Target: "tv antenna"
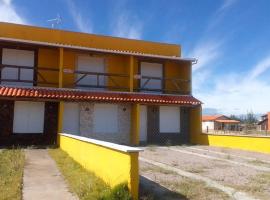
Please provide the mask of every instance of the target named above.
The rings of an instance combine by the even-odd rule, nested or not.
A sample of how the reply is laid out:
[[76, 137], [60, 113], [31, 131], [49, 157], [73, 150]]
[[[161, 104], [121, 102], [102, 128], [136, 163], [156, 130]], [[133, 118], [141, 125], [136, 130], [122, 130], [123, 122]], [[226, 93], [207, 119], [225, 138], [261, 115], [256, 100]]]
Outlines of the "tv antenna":
[[56, 28], [60, 23], [61, 25], [62, 19], [61, 17], [58, 13], [56, 18], [47, 20], [47, 22], [50, 22], [51, 23], [51, 27], [54, 28]]

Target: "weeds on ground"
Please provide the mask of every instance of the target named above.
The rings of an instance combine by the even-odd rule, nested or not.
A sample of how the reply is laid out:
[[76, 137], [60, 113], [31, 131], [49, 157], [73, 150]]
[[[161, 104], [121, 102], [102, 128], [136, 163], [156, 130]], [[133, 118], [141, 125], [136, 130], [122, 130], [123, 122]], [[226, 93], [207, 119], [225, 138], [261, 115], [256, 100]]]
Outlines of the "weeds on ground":
[[24, 152], [20, 149], [8, 149], [0, 152], [0, 199], [3, 200], [18, 200], [22, 199], [22, 189], [23, 171], [25, 158], [24, 156]]
[[250, 164], [261, 165], [269, 165], [269, 164], [258, 159], [254, 160], [248, 161]]
[[70, 189], [73, 192], [78, 196], [80, 200], [120, 200], [118, 199], [125, 200], [130, 200], [131, 196], [128, 189], [127, 184], [121, 184], [111, 189], [104, 181], [97, 177], [92, 173], [83, 168], [81, 165], [76, 162], [63, 151], [59, 149], [50, 149], [49, 152], [56, 162], [60, 170], [65, 178]]

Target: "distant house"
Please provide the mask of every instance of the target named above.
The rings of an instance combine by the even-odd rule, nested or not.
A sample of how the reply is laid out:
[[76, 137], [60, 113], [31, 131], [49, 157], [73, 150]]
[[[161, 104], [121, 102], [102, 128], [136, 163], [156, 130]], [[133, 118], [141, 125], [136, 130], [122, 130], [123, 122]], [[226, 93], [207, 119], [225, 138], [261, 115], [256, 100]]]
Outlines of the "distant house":
[[261, 131], [270, 131], [270, 112], [268, 112], [268, 113], [262, 116], [261, 115], [261, 119], [258, 123], [260, 132]]
[[239, 127], [240, 121], [236, 120], [234, 120], [224, 115], [203, 115], [202, 118], [202, 130], [205, 132], [216, 130], [229, 130], [234, 131], [239, 130]]

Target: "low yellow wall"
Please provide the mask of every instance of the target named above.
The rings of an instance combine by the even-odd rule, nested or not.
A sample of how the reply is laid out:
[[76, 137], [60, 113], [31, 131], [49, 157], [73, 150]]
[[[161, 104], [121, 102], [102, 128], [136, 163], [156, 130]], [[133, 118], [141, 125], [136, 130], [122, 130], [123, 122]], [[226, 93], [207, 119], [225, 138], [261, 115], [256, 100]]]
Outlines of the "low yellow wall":
[[225, 135], [216, 135], [204, 134], [200, 134], [200, 135], [197, 139], [196, 143], [205, 145], [214, 146], [224, 147], [233, 148], [244, 150], [259, 152], [264, 153], [270, 153], [270, 137], [243, 136]]
[[88, 142], [62, 135], [60, 135], [60, 148], [69, 154], [69, 156], [79, 163], [88, 170], [94, 173], [102, 179], [112, 187], [113, 187], [119, 184], [127, 182], [132, 195], [134, 200], [138, 199], [138, 186], [139, 182], [138, 161], [138, 152], [124, 152], [103, 146]]

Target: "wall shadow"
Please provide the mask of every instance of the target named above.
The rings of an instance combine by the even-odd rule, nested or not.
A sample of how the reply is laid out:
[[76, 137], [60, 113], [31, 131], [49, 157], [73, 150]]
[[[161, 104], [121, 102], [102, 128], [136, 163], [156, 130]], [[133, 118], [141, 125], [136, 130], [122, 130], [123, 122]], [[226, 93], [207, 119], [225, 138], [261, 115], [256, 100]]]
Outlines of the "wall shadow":
[[146, 178], [147, 177], [140, 176], [139, 194], [140, 200], [188, 200], [188, 198], [181, 194], [170, 190], [153, 181]]

